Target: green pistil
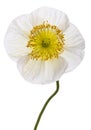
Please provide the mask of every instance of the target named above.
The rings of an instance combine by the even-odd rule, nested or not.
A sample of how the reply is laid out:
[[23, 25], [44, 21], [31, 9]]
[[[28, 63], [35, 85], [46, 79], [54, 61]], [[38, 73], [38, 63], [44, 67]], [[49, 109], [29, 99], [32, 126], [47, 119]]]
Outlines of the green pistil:
[[50, 43], [50, 39], [46, 38], [42, 40], [42, 47], [46, 48], [49, 47]]

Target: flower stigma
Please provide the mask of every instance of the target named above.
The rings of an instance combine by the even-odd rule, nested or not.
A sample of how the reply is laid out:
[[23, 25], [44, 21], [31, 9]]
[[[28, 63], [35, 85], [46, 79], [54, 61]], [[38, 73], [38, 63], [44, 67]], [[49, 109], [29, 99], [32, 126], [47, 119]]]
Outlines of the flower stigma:
[[60, 29], [58, 29], [58, 27], [54, 25], [51, 25], [47, 22], [49, 21], [44, 21], [43, 24], [38, 25], [33, 27], [33, 28], [30, 32], [29, 38], [31, 39], [28, 42], [27, 47], [30, 47], [32, 50], [30, 54], [28, 55], [30, 55], [32, 59], [41, 60], [45, 61], [48, 60], [55, 58], [58, 58], [60, 54], [64, 51], [64, 35]]

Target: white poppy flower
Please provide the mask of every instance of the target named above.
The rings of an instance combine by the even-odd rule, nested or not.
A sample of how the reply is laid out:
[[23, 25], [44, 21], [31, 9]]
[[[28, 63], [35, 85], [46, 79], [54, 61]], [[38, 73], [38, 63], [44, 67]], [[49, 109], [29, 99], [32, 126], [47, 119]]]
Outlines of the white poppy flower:
[[18, 68], [22, 76], [27, 80], [33, 83], [45, 84], [53, 82], [59, 80], [59, 79], [63, 73], [68, 72], [76, 68], [83, 58], [84, 54], [84, 40], [82, 36], [78, 30], [74, 25], [69, 22], [67, 15], [60, 11], [55, 9], [44, 7], [36, 10], [30, 14], [24, 15], [18, 17], [14, 20], [11, 23], [6, 34], [5, 39], [5, 45], [7, 52], [11, 58], [15, 60], [18, 64]]

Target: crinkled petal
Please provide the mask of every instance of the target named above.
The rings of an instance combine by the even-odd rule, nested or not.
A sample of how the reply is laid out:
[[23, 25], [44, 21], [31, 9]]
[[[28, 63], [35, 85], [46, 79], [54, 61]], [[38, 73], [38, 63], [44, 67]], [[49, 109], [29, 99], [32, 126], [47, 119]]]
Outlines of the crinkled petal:
[[65, 47], [77, 47], [77, 49], [84, 49], [85, 47], [85, 42], [81, 34], [77, 28], [75, 28], [77, 27], [72, 24], [70, 24], [70, 26], [65, 30], [64, 35], [65, 43]]
[[43, 8], [40, 8], [34, 11], [35, 14], [36, 12], [36, 17], [40, 17], [43, 21], [48, 21], [50, 24], [58, 26], [58, 28], [59, 28], [63, 31], [65, 31], [68, 26], [69, 26], [69, 22], [68, 18], [66, 14], [56, 9], [45, 7], [41, 7]]
[[45, 61], [38, 60], [34, 60], [30, 59], [30, 58], [28, 55], [27, 57], [21, 58], [18, 63], [18, 68], [22, 76], [27, 80], [33, 83], [45, 84], [53, 82], [58, 80], [65, 71], [66, 67], [67, 69], [67, 64], [63, 58], [56, 59]]
[[[65, 49], [64, 53], [62, 53], [62, 55], [61, 55], [65, 59], [68, 64], [68, 66], [65, 72], [68, 72], [71, 71], [76, 68], [80, 63], [81, 62], [84, 56], [84, 51], [76, 50], [76, 49], [74, 49], [74, 52], [72, 48], [71, 49]], [[72, 49], [72, 50], [71, 49]]]
[[74, 25], [70, 24], [70, 27], [65, 31], [64, 36], [65, 41], [64, 50], [62, 54], [60, 55], [67, 61], [68, 65], [66, 72], [70, 71], [74, 69], [79, 65], [82, 60], [84, 56], [84, 50], [85, 44], [84, 40], [82, 36], [78, 30]]
[[12, 21], [9, 27], [5, 37], [5, 47], [10, 57], [17, 61], [20, 57], [27, 55], [31, 51], [30, 48], [28, 48], [26, 47], [28, 43], [29, 39], [29, 35], [30, 31], [32, 28], [32, 26], [29, 19], [29, 15], [23, 15], [16, 18], [16, 19]]
[[38, 25], [43, 24], [44, 20], [39, 14], [38, 9], [34, 11], [30, 14], [30, 22], [33, 27]]

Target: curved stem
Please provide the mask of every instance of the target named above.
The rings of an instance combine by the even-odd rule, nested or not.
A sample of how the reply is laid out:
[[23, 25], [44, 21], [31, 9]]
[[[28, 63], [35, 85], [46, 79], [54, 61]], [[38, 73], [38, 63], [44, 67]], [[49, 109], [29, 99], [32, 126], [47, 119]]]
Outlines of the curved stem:
[[37, 130], [37, 128], [43, 113], [48, 104], [52, 98], [56, 95], [59, 90], [59, 81], [56, 81], [56, 89], [54, 93], [48, 98], [43, 107], [41, 111], [40, 112], [35, 125], [34, 128], [34, 130]]

